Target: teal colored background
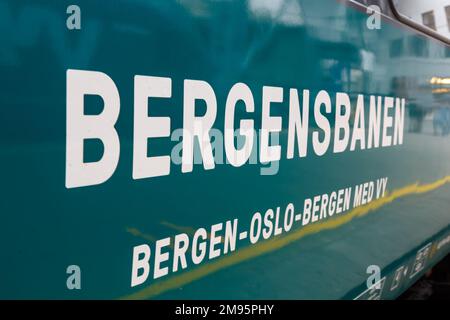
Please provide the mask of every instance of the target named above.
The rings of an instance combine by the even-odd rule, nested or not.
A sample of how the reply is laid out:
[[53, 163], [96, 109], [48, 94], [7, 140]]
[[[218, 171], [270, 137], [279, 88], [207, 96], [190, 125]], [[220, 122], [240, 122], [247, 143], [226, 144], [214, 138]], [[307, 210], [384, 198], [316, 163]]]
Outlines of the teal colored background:
[[[433, 94], [429, 79], [433, 76], [450, 77], [450, 55], [445, 45], [388, 19], [383, 19], [380, 31], [366, 28], [367, 14], [347, 4], [329, 0], [307, 1], [258, 1], [77, 1], [82, 13], [82, 30], [66, 29], [66, 9], [73, 1], [0, 1], [0, 215], [0, 298], [87, 299], [112, 299], [124, 297], [154, 283], [161, 283], [182, 272], [134, 288], [130, 287], [132, 248], [147, 241], [126, 231], [135, 228], [158, 239], [180, 233], [161, 222], [197, 228], [236, 218], [245, 225], [256, 211], [292, 203], [300, 209], [305, 198], [387, 176], [389, 192], [414, 183], [427, 184], [450, 175], [450, 137], [444, 132], [435, 134], [433, 124], [450, 105], [449, 93]], [[283, 116], [282, 150], [286, 150], [288, 88], [311, 89], [311, 95], [320, 90], [348, 92], [354, 99], [358, 93], [406, 97], [407, 102], [404, 144], [400, 146], [316, 156], [310, 151], [307, 158], [286, 159], [283, 152], [277, 176], [260, 176], [261, 165], [247, 165], [240, 168], [218, 164], [214, 170], [206, 171], [198, 164], [190, 174], [181, 174], [181, 167], [172, 164], [170, 176], [139, 180], [132, 180], [133, 78], [136, 74], [172, 77], [172, 99], [154, 102], [151, 114], [171, 117], [172, 130], [182, 127], [183, 79], [200, 79], [211, 83], [217, 96], [218, 112], [215, 128], [222, 130], [226, 95], [235, 82], [244, 82], [251, 88], [255, 99], [255, 127], [260, 128], [261, 93], [263, 84], [284, 87], [284, 103], [272, 107], [272, 114]], [[450, 228], [450, 186], [446, 184], [431, 192], [406, 196], [337, 228], [309, 235], [278, 250], [249, 259], [153, 297], [163, 299], [196, 298], [253, 299], [353, 299], [366, 289], [367, 265], [380, 265], [387, 286], [397, 266], [412, 263], [418, 249], [445, 236]], [[113, 79], [120, 92], [121, 110], [116, 127], [121, 140], [121, 154], [116, 172], [105, 184], [75, 189], [65, 189], [66, 70], [70, 68], [105, 72]], [[82, 290], [66, 289], [66, 267], [72, 264], [80, 265], [82, 272]], [[154, 154], [167, 154], [177, 142], [162, 138], [155, 146]], [[391, 292], [385, 290], [382, 298], [395, 298], [421, 274]], [[101, 145], [88, 145], [87, 159], [94, 160], [101, 156]], [[434, 264], [450, 250], [448, 245], [428, 259], [428, 266]], [[88, 98], [86, 107], [94, 113], [101, 109], [101, 101]], [[367, 53], [374, 59], [367, 67]]]

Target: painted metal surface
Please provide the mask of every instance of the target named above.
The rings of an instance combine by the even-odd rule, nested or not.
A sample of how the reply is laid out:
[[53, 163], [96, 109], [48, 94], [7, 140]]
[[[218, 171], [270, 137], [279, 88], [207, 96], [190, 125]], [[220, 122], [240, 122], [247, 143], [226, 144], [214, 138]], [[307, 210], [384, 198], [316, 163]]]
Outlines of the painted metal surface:
[[[394, 298], [449, 251], [450, 191], [449, 89], [443, 84], [430, 83], [433, 77], [450, 78], [450, 51], [445, 45], [390, 20], [383, 20], [380, 31], [366, 28], [367, 15], [347, 4], [329, 0], [309, 1], [77, 1], [82, 13], [82, 30], [67, 30], [66, 2], [0, 0], [0, 68], [1, 72], [0, 101], [0, 198], [1, 229], [0, 298], [152, 298], [315, 299]], [[357, 94], [406, 97], [404, 144], [392, 147], [290, 159], [282, 158], [276, 175], [261, 175], [262, 165], [245, 165], [237, 169], [225, 163], [210, 171], [197, 164], [191, 173], [181, 174], [180, 165], [171, 164], [171, 175], [134, 181], [131, 175], [133, 149], [133, 80], [135, 75], [170, 77], [173, 82], [171, 100], [159, 100], [152, 111], [157, 115], [170, 116], [172, 129], [183, 127], [183, 79], [202, 79], [211, 84], [216, 94], [218, 111], [214, 128], [222, 128], [226, 95], [234, 83], [244, 82], [251, 88], [255, 99], [255, 126], [260, 127], [262, 86], [285, 87], [284, 100], [271, 112], [287, 118], [289, 88], [348, 92], [353, 100]], [[290, 231], [252, 245], [247, 241], [239, 241], [234, 252], [146, 282], [136, 287], [130, 287], [133, 247], [180, 233], [190, 234], [199, 228], [239, 218], [239, 230], [248, 230], [252, 214], [291, 203], [301, 209], [306, 198], [380, 178], [389, 177], [387, 195], [368, 204], [307, 226], [295, 225]], [[116, 127], [121, 139], [119, 164], [112, 178], [100, 185], [71, 189], [65, 188], [66, 138], [66, 74], [68, 69], [102, 71], [113, 79], [120, 93], [121, 110]], [[367, 268], [370, 264], [381, 267], [382, 290], [366, 290]], [[81, 267], [81, 290], [68, 290], [66, 267], [75, 264]], [[154, 154], [167, 154], [179, 142], [165, 138], [155, 143]], [[87, 161], [94, 161], [102, 155], [101, 144], [86, 145]], [[287, 121], [284, 121], [280, 141], [282, 148], [286, 149]], [[101, 111], [101, 101], [87, 100], [94, 114]]]

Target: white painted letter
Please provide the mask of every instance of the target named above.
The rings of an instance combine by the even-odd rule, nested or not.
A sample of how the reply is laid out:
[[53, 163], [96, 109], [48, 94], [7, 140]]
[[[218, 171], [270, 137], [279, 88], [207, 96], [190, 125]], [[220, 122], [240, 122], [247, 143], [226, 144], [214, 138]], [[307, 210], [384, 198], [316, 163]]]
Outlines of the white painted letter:
[[272, 161], [276, 161], [280, 160], [281, 154], [281, 145], [270, 146], [270, 132], [280, 132], [282, 124], [282, 117], [270, 117], [270, 111], [271, 103], [281, 103], [283, 100], [283, 88], [277, 87], [263, 86], [262, 103], [262, 117], [261, 132], [260, 155], [260, 161], [263, 163], [267, 163]]
[[[303, 90], [302, 116], [300, 116], [300, 109], [298, 93], [297, 89], [290, 89], [289, 112], [288, 140], [287, 153], [287, 158], [292, 160], [294, 153], [294, 146], [295, 138], [296, 136], [298, 141], [299, 156], [304, 158], [307, 154], [307, 142], [308, 134], [309, 112], [309, 90]], [[295, 136], [295, 132], [297, 135]]]
[[[183, 127], [183, 133], [182, 172], [184, 173], [193, 171], [194, 149], [194, 136], [198, 137], [203, 162], [205, 170], [214, 169], [215, 166], [209, 134], [209, 132], [213, 125], [216, 117], [217, 109], [217, 103], [215, 94], [212, 87], [206, 81], [192, 80], [184, 80], [184, 104]], [[204, 116], [200, 117], [195, 117], [195, 104], [196, 100], [204, 100], [206, 104], [206, 111]]]
[[328, 94], [325, 90], [321, 90], [317, 95], [315, 100], [314, 107], [314, 112], [315, 120], [318, 126], [318, 127], [322, 129], [324, 133], [324, 137], [322, 141], [319, 140], [319, 131], [314, 131], [312, 135], [313, 143], [313, 148], [315, 152], [318, 156], [322, 156], [327, 150], [330, 142], [330, 130], [331, 132], [330, 124], [327, 118], [320, 111], [322, 104], [325, 105], [325, 109], [326, 113], [331, 113], [331, 103], [330, 98]]
[[[149, 274], [150, 268], [149, 264], [150, 254], [150, 247], [145, 244], [139, 246], [135, 246], [133, 249], [132, 272], [131, 287], [141, 284], [146, 281]], [[143, 269], [143, 273], [139, 276], [138, 273], [140, 269]], [[138, 259], [141, 254], [145, 255], [142, 259]]]
[[254, 127], [253, 120], [246, 119], [240, 121], [239, 134], [245, 136], [245, 143], [241, 149], [237, 150], [234, 145], [234, 119], [236, 103], [241, 99], [244, 103], [247, 112], [254, 112], [254, 101], [252, 93], [249, 87], [243, 83], [236, 83], [230, 90], [227, 98], [225, 110], [225, 133], [224, 140], [226, 156], [230, 164], [236, 167], [242, 166], [250, 157], [252, 149], [254, 136]]
[[[99, 72], [67, 69], [67, 89], [66, 104], [67, 108], [66, 123], [67, 128], [66, 139], [66, 188], [71, 188], [95, 185], [100, 184], [108, 180], [114, 172], [118, 164], [120, 152], [120, 144], [119, 137], [114, 127], [119, 115], [120, 107], [120, 99], [118, 91], [112, 79], [106, 74]], [[94, 162], [84, 162], [84, 139], [98, 139], [102, 141], [104, 147], [104, 151], [101, 160]], [[102, 111], [99, 115], [84, 115], [84, 95], [98, 95], [104, 100], [104, 107]]]
[[147, 157], [147, 147], [149, 138], [164, 137], [170, 136], [170, 117], [148, 117], [148, 97], [171, 98], [171, 78], [143, 76], [136, 75], [134, 78], [134, 128], [133, 151], [133, 179], [138, 179], [168, 175], [170, 172], [170, 156], [163, 156]]
[[[349, 97], [347, 93], [336, 92], [336, 110], [335, 119], [334, 142], [334, 148], [333, 153], [339, 153], [345, 151], [348, 143], [350, 132], [349, 122], [351, 105]], [[342, 129], [344, 133], [343, 139], [340, 138], [340, 133]], [[344, 114], [342, 114], [342, 106], [344, 109]]]

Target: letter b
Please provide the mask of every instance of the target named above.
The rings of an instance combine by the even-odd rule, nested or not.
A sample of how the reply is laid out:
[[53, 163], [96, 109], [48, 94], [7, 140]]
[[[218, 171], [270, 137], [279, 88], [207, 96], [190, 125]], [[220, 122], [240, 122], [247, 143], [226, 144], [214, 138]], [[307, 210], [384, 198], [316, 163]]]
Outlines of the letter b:
[[[120, 151], [120, 143], [119, 138], [114, 126], [118, 118], [120, 107], [120, 97], [116, 86], [111, 78], [107, 75], [100, 72], [68, 69], [67, 71], [66, 122], [66, 188], [73, 188], [101, 184], [110, 178], [114, 172], [118, 163]], [[84, 139], [97, 139], [101, 140], [104, 146], [104, 152], [101, 159], [95, 162], [84, 162]], [[103, 99], [104, 103], [103, 111], [97, 115], [84, 115], [84, 95], [98, 95]]]
[[[148, 277], [150, 269], [149, 262], [151, 252], [149, 246], [145, 244], [137, 246], [136, 245], [133, 249], [132, 272], [131, 283], [131, 287], [136, 286], [145, 282]], [[139, 276], [139, 270], [141, 269], [144, 271]], [[144, 255], [142, 259], [139, 259], [140, 255]]]

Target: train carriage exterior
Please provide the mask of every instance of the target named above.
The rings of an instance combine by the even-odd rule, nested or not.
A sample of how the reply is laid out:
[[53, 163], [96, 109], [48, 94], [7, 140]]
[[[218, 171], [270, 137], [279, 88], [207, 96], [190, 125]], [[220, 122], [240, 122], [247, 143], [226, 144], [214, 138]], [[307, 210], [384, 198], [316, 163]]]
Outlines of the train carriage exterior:
[[137, 0], [56, 2], [0, 0], [0, 201], [1, 227], [0, 299], [395, 299], [450, 252], [450, 50], [448, 37], [434, 30], [442, 26], [425, 15], [431, 28], [424, 27], [403, 15], [402, 1], [271, 0], [223, 1], [185, 0]]

